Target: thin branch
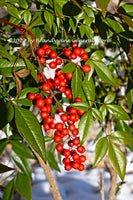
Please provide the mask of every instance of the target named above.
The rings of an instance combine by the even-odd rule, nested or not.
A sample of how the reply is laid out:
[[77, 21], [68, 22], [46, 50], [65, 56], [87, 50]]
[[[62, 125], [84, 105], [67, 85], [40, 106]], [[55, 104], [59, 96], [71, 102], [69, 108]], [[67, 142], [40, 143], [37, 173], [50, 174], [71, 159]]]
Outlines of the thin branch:
[[100, 172], [100, 181], [99, 185], [101, 197], [101, 200], [105, 200], [104, 193], [104, 183], [103, 174], [100, 170], [99, 174]]

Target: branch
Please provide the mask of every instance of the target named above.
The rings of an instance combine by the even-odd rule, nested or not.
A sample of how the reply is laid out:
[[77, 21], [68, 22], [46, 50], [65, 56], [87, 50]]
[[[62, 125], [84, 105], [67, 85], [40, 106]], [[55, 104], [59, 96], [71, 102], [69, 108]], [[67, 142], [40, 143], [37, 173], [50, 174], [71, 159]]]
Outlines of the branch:
[[99, 185], [101, 197], [101, 200], [105, 200], [104, 193], [104, 185], [103, 174], [100, 170], [99, 174], [100, 172], [100, 181]]
[[43, 160], [35, 150], [31, 147], [31, 148], [33, 152], [37, 158], [40, 164], [44, 171], [50, 185], [50, 192], [51, 192], [54, 199], [55, 200], [63, 200], [60, 193], [59, 189], [57, 185], [57, 183], [50, 167], [48, 163], [43, 161]]

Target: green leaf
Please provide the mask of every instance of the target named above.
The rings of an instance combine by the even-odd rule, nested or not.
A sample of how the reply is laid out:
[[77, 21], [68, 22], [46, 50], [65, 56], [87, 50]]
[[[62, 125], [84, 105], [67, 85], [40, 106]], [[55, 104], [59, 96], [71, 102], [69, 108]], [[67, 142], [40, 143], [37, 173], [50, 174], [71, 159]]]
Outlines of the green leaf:
[[124, 15], [125, 13], [125, 12], [129, 15], [133, 17], [133, 5], [131, 4], [125, 3], [127, 4], [122, 5], [118, 10], [118, 12], [123, 13], [123, 9], [124, 11]]
[[12, 157], [14, 161], [21, 171], [31, 180], [32, 179], [31, 174], [31, 167], [28, 159], [23, 158], [18, 155], [13, 151], [12, 152]]
[[76, 64], [71, 62], [72, 63], [68, 63], [59, 71], [62, 73], [70, 73], [74, 72], [76, 68]]
[[117, 87], [117, 85], [109, 68], [101, 61], [93, 61], [93, 63], [95, 67], [96, 72], [101, 79], [105, 81], [105, 82], [110, 84], [116, 87]]
[[82, 39], [85, 34], [89, 40], [93, 41], [94, 37], [94, 33], [92, 29], [91, 30], [90, 26], [84, 24], [80, 25], [80, 29], [79, 27], [81, 37]]
[[[12, 74], [13, 71], [15, 62], [13, 61], [9, 61], [5, 59], [0, 59], [0, 74], [5, 76], [8, 77], [13, 77], [13, 72]], [[24, 62], [20, 59], [18, 59], [15, 69], [16, 69], [17, 72], [18, 70], [26, 67]]]
[[117, 123], [115, 129], [116, 127], [116, 130], [122, 131], [126, 132], [132, 136], [133, 136], [133, 132], [130, 127], [131, 126], [128, 126], [125, 122], [121, 120], [117, 120]]
[[0, 141], [0, 155], [1, 155], [6, 147], [6, 146], [8, 142], [8, 140], [7, 139], [3, 139], [1, 140]]
[[96, 145], [95, 150], [95, 158], [93, 166], [93, 168], [97, 166], [95, 165], [98, 165], [99, 162], [103, 159], [107, 152], [108, 148], [108, 142], [107, 137], [102, 137], [104, 138], [99, 139]]
[[97, 5], [98, 4], [102, 11], [103, 16], [105, 17], [107, 11], [107, 7], [109, 3], [110, 0], [96, 0]]
[[29, 106], [33, 105], [33, 102], [30, 100], [26, 98], [22, 99], [19, 99], [15, 101], [20, 104], [25, 106]]
[[10, 180], [6, 186], [6, 190], [5, 188], [3, 195], [3, 200], [12, 200], [14, 191], [14, 187], [15, 183], [14, 184], [15, 180], [16, 179], [12, 179], [11, 182]]
[[115, 98], [116, 94], [115, 96], [115, 93], [111, 92], [105, 97], [104, 102], [105, 104], [109, 104], [113, 102]]
[[70, 106], [80, 110], [86, 110], [86, 112], [89, 108], [90, 107], [87, 102], [76, 102], [70, 105]]
[[0, 130], [2, 128], [9, 122], [13, 119], [14, 115], [14, 110], [12, 104], [9, 102], [5, 103], [1, 103], [0, 106]]
[[81, 118], [78, 126], [79, 132], [80, 141], [80, 145], [82, 145], [90, 132], [91, 128], [92, 130], [93, 124], [93, 118], [91, 112], [92, 111], [89, 111], [85, 113]]
[[127, 133], [123, 131], [116, 131], [114, 132], [110, 135], [109, 136], [110, 139], [115, 143], [119, 145], [124, 145], [133, 144], [133, 137], [131, 136]]
[[22, 134], [28, 143], [29, 145], [30, 143], [31, 147], [35, 149], [44, 161], [46, 160], [46, 154], [44, 144], [44, 140], [42, 132], [38, 121], [32, 112], [23, 108], [16, 106], [15, 107], [15, 120], [18, 131]]
[[24, 20], [27, 25], [29, 25], [31, 20], [31, 12], [28, 10], [27, 9], [24, 13]]
[[90, 66], [91, 67], [91, 71], [88, 73], [86, 73], [86, 79], [88, 82], [91, 77], [94, 71], [94, 66], [93, 62], [89, 59], [85, 62], [85, 64]]
[[130, 120], [130, 118], [128, 114], [126, 112], [121, 106], [113, 104], [109, 104], [111, 105], [106, 105], [106, 107], [110, 113], [112, 115], [117, 119], [126, 120]]
[[16, 169], [12, 168], [0, 163], [0, 174], [3, 173], [14, 170]]
[[71, 81], [72, 87], [72, 91], [73, 99], [77, 98], [81, 88], [81, 81], [79, 76], [79, 72], [77, 68], [76, 69], [74, 73], [73, 72], [72, 83]]
[[125, 15], [121, 14], [121, 15], [124, 20], [128, 25], [129, 27], [133, 28], [133, 22], [131, 18]]
[[44, 139], [45, 143], [50, 142], [54, 139], [52, 138], [54, 137], [44, 136]]
[[5, 1], [3, 0], [1, 0], [0, 3], [0, 8], [4, 6], [5, 5]]
[[102, 116], [103, 120], [104, 120], [107, 114], [107, 110], [105, 105], [102, 105], [100, 108], [100, 109]]
[[46, 10], [44, 12], [44, 17], [50, 29], [51, 29], [54, 21], [54, 15]]
[[49, 0], [37, 0], [38, 2], [43, 3], [47, 5], [48, 1]]
[[131, 61], [133, 64], [133, 48], [132, 46], [129, 50]]
[[51, 151], [47, 151], [47, 154], [48, 162], [51, 168], [56, 170], [60, 172], [60, 169], [57, 163], [57, 162], [54, 157], [52, 152]]
[[38, 79], [36, 70], [35, 69], [35, 65], [29, 61], [26, 57], [23, 57], [26, 64], [27, 68], [31, 70], [31, 74], [35, 81], [38, 83]]
[[28, 87], [26, 88], [25, 88], [22, 90], [20, 98], [24, 98], [23, 99], [28, 97], [28, 93], [32, 93], [37, 94], [39, 93], [39, 89], [35, 87]]
[[13, 151], [18, 155], [23, 158], [26, 158], [35, 159], [35, 157], [30, 149], [26, 144], [22, 143], [21, 143], [18, 141], [11, 141]]
[[36, 41], [37, 47], [41, 41], [42, 37], [43, 36], [42, 31], [39, 27], [34, 27], [36, 28], [33, 28], [30, 30], [36, 39]]
[[96, 108], [91, 108], [91, 110], [93, 117], [99, 120], [100, 122], [104, 120], [103, 119], [102, 116], [101, 111]]
[[24, 200], [31, 200], [32, 198], [31, 185], [30, 181], [26, 175], [19, 173], [18, 172], [15, 185], [17, 190], [20, 194], [22, 196], [26, 199]]
[[121, 179], [122, 179], [122, 181], [124, 180], [126, 165], [126, 159], [123, 153], [120, 149], [120, 148], [116, 146], [116, 145], [111, 142], [109, 144], [109, 150], [108, 157], [109, 155], [109, 160], [112, 166], [118, 174]]
[[87, 100], [89, 101], [90, 107], [93, 103], [94, 100], [95, 102], [95, 87], [94, 82], [92, 78], [92, 76], [89, 81], [84, 80], [82, 83], [82, 87]]
[[69, 19], [70, 29], [71, 27], [74, 34], [76, 30], [76, 26], [72, 18]]
[[0, 56], [4, 57], [10, 60], [11, 62], [13, 60], [9, 53], [7, 51], [4, 47], [0, 45]]
[[131, 111], [133, 103], [133, 87], [127, 94], [127, 98], [128, 106], [130, 110]]
[[97, 50], [91, 54], [90, 59], [95, 60], [100, 60], [105, 57], [105, 55], [104, 51], [98, 50]]
[[125, 31], [123, 27], [120, 23], [119, 21], [116, 21], [107, 17], [103, 20], [104, 24], [105, 22], [113, 32], [120, 33]]
[[102, 129], [97, 135], [93, 143], [94, 145], [97, 141], [103, 134], [104, 133]]
[[14, 6], [10, 4], [7, 3], [7, 9], [9, 13], [9, 14], [18, 19], [21, 19], [21, 15], [19, 13], [18, 9]]
[[[33, 27], [38, 26], [44, 25], [44, 23], [41, 17], [41, 13], [40, 16], [39, 16], [32, 22], [28, 28], [28, 30], [32, 29]], [[39, 14], [39, 12], [36, 13]], [[34, 19], [33, 17], [32, 21]]]
[[28, 8], [28, 4], [26, 0], [19, 0], [19, 4], [22, 8], [27, 9]]

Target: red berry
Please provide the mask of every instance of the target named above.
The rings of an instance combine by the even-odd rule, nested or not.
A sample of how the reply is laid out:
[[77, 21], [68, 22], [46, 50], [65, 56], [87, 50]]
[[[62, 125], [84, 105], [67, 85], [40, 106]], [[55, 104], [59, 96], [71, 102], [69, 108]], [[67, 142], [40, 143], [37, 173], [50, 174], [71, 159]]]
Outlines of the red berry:
[[88, 60], [88, 54], [84, 53], [81, 55], [81, 56], [84, 61]]
[[62, 63], [62, 59], [61, 58], [57, 58], [56, 60], [56, 64], [59, 65], [63, 64]]
[[78, 134], [78, 129], [76, 129], [72, 131], [73, 136], [77, 136]]
[[83, 164], [79, 164], [78, 170], [81, 171], [85, 170], [84, 169], [84, 165]]
[[54, 80], [50, 78], [47, 80], [48, 85], [51, 87], [54, 85]]
[[72, 147], [74, 146], [73, 142], [74, 141], [70, 140], [69, 139], [68, 144], [71, 148]]
[[71, 164], [66, 164], [65, 166], [65, 170], [68, 171], [70, 171], [72, 168]]
[[50, 130], [49, 124], [47, 123], [46, 123], [43, 125], [45, 130]]
[[64, 52], [65, 56], [69, 57], [72, 53], [73, 52], [69, 49], [68, 49]]
[[63, 154], [65, 157], [69, 157], [71, 155], [71, 151], [67, 149], [65, 149], [63, 150]]
[[43, 106], [41, 109], [42, 112], [47, 112], [48, 111], [47, 106]]
[[48, 113], [46, 112], [41, 112], [41, 117], [44, 119], [48, 117]]
[[57, 77], [61, 80], [66, 80], [64, 74], [62, 74]]
[[66, 97], [67, 96], [71, 94], [71, 90], [70, 89], [66, 89], [65, 92]]
[[85, 147], [83, 146], [79, 146], [78, 148], [77, 146], [77, 151], [80, 153], [84, 153], [85, 151]]
[[82, 115], [87, 111], [83, 110], [78, 110], [78, 114], [81, 115]]
[[58, 76], [62, 75], [61, 71], [60, 73], [61, 68], [57, 68], [55, 71], [55, 74]]
[[57, 53], [54, 51], [53, 51], [50, 53], [50, 57], [53, 59], [57, 58]]
[[57, 123], [55, 126], [58, 131], [59, 129], [59, 131], [63, 129], [63, 124], [61, 123]]
[[52, 52], [52, 49], [51, 48], [47, 48], [45, 51], [45, 54], [48, 55]]
[[47, 44], [45, 44], [41, 47], [44, 49], [47, 49], [51, 47]]
[[52, 110], [52, 108], [49, 104], [47, 107], [47, 111], [49, 114]]
[[69, 132], [67, 128], [63, 128], [61, 134], [62, 132], [63, 137], [69, 134]]
[[62, 51], [66, 51], [68, 49], [66, 47], [62, 49]]
[[74, 102], [81, 102], [84, 101], [80, 98], [76, 98]]
[[50, 116], [49, 116], [45, 119], [46, 123], [50, 124], [53, 120], [54, 119]]
[[62, 141], [62, 137], [59, 135], [55, 135], [54, 138], [54, 142], [59, 143]]
[[64, 158], [63, 160], [63, 164], [69, 164], [71, 162], [70, 158], [66, 157], [68, 158]]
[[71, 78], [72, 80], [73, 73], [67, 73], [66, 76], [66, 78], [70, 80]]
[[67, 96], [68, 99], [72, 99], [72, 94], [71, 94]]
[[72, 43], [71, 45], [73, 49], [78, 47], [78, 43], [76, 42]]
[[72, 166], [74, 169], [78, 169], [79, 167], [79, 163], [77, 162], [72, 162]]
[[70, 114], [77, 114], [77, 109], [75, 108], [71, 108], [70, 110]]
[[42, 48], [40, 48], [37, 50], [37, 54], [40, 56], [44, 56], [45, 52], [46, 51]]
[[81, 55], [85, 53], [86, 53], [85, 49], [81, 48], [80, 51], [81, 51]]
[[55, 78], [54, 81], [55, 84], [59, 85], [60, 83], [60, 79], [59, 78]]
[[50, 89], [50, 87], [48, 83], [43, 83], [42, 87], [43, 91], [49, 91]]
[[74, 124], [70, 124], [68, 127], [69, 130], [72, 131], [75, 129], [75, 125]]
[[36, 96], [34, 93], [30, 93], [28, 96], [29, 100], [35, 100]]
[[48, 105], [52, 104], [53, 101], [51, 97], [47, 97], [45, 100], [46, 104]]
[[71, 59], [73, 59], [73, 60], [77, 58], [77, 55], [74, 53], [71, 54]]
[[66, 114], [62, 114], [61, 117], [60, 117], [63, 122], [66, 122], [68, 119], [68, 115]]
[[50, 124], [50, 128], [53, 129], [55, 129], [55, 123], [52, 121]]
[[41, 57], [39, 60], [41, 64], [45, 64], [46, 60], [44, 57]]
[[79, 56], [81, 56], [81, 52], [80, 48], [75, 48], [74, 51], [75, 54]]
[[89, 73], [91, 69], [92, 68], [88, 65], [84, 65], [83, 64], [82, 69], [85, 73]]
[[52, 61], [53, 62], [50, 62], [49, 66], [51, 69], [55, 69], [56, 67], [56, 62]]
[[63, 93], [65, 92], [66, 88], [64, 86], [60, 86], [59, 89], [60, 92]]
[[80, 157], [78, 153], [74, 153], [72, 156], [73, 160], [77, 161], [77, 159], [78, 161]]
[[65, 87], [66, 86], [66, 82], [63, 80], [61, 80], [59, 86], [61, 86]]
[[63, 151], [63, 145], [61, 144], [57, 144], [56, 149], [56, 150], [60, 152]]
[[79, 138], [75, 138], [74, 140], [73, 138], [73, 142], [75, 146], [78, 146], [80, 142]]
[[70, 120], [74, 122], [79, 120], [79, 115], [75, 114], [71, 114], [69, 117]]
[[79, 158], [79, 162], [82, 163], [86, 161], [86, 157], [83, 155], [82, 154]]
[[40, 98], [36, 100], [36, 105], [38, 108], [42, 108], [45, 104], [45, 103], [44, 99]]

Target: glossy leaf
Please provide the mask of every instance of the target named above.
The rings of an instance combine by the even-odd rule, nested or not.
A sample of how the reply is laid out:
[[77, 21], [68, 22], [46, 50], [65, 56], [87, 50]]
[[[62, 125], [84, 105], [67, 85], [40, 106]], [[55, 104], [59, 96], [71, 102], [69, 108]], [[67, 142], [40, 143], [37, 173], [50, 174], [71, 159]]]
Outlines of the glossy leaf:
[[118, 10], [118, 12], [123, 13], [124, 10], [124, 14], [126, 11], [127, 14], [133, 17], [133, 5], [131, 4], [125, 3], [127, 4], [122, 5]]
[[110, 70], [109, 69], [102, 61], [93, 61], [93, 63], [95, 67], [96, 72], [101, 79], [105, 81], [105, 82], [110, 84], [116, 87], [117, 87], [117, 85]]
[[20, 79], [19, 80], [18, 76], [15, 76], [16, 82], [16, 86], [18, 98], [20, 97], [22, 89], [22, 83]]
[[15, 170], [15, 169], [7, 166], [1, 163], [0, 164], [0, 174], [3, 173], [10, 171]]
[[107, 24], [112, 31], [118, 33], [124, 32], [124, 29], [120, 22], [107, 17], [103, 20], [106, 24]]
[[121, 120], [117, 120], [117, 123], [115, 129], [121, 131], [126, 132], [132, 136], [133, 136], [133, 131], [132, 131], [130, 126], [128, 126], [125, 122]]
[[109, 3], [110, 0], [96, 0], [97, 5], [98, 4], [102, 11], [103, 16], [105, 17], [107, 11], [107, 7]]
[[[40, 16], [39, 16], [34, 20], [33, 21], [34, 17], [32, 20], [33, 20], [29, 27], [28, 26], [28, 30], [29, 30], [36, 26], [44, 25], [44, 23], [41, 17], [41, 13]], [[38, 13], [39, 15], [39, 12]]]
[[109, 136], [110, 139], [115, 143], [119, 145], [124, 145], [133, 144], [133, 136], [131, 136], [127, 133], [123, 131], [116, 131], [114, 132], [110, 135]]
[[81, 118], [78, 126], [79, 131], [80, 143], [81, 146], [85, 141], [85, 140], [89, 134], [91, 129], [92, 129], [93, 125], [93, 118], [91, 112], [92, 111], [90, 111], [86, 112]]
[[107, 110], [105, 105], [102, 105], [100, 108], [100, 109], [102, 116], [103, 120], [104, 120], [107, 114]]
[[65, 73], [70, 73], [74, 72], [76, 68], [76, 64], [71, 62], [72, 63], [67, 63], [60, 71], [60, 72]]
[[45, 143], [50, 142], [54, 139], [52, 138], [54, 137], [44, 136], [44, 139]]
[[8, 141], [5, 137], [5, 139], [0, 140], [0, 155], [1, 155], [6, 147], [6, 146], [8, 142]]
[[37, 94], [39, 93], [39, 88], [33, 87], [26, 87], [28, 88], [24, 88], [21, 93], [21, 96], [19, 97], [24, 98], [28, 98], [28, 93], [32, 93]]
[[23, 158], [18, 155], [13, 151], [12, 152], [12, 157], [15, 163], [19, 168], [22, 172], [23, 173], [31, 180], [32, 179], [31, 174], [31, 167], [28, 159]]
[[6, 190], [5, 188], [3, 195], [3, 200], [12, 200], [13, 196], [15, 183], [15, 179], [13, 178], [11, 181], [10, 180], [6, 186]]
[[100, 122], [103, 121], [101, 111], [96, 108], [91, 108], [91, 111], [94, 118], [99, 120]]
[[14, 110], [12, 104], [9, 102], [5, 103], [1, 103], [0, 106], [0, 130], [2, 128], [9, 122], [13, 119], [14, 115]]
[[30, 70], [28, 69], [22, 69], [16, 72], [16, 73], [20, 78], [24, 78], [28, 76], [29, 76], [30, 72]]
[[124, 20], [128, 25], [129, 27], [133, 28], [133, 22], [131, 18], [126, 15], [121, 14], [121, 15]]
[[57, 163], [57, 162], [54, 157], [52, 152], [51, 151], [47, 151], [47, 154], [48, 162], [51, 168], [56, 170], [60, 172], [60, 169]]
[[91, 67], [91, 71], [88, 73], [86, 73], [86, 80], [89, 81], [94, 71], [94, 65], [92, 61], [92, 60], [89, 59], [84, 63], [90, 66]]
[[122, 181], [124, 180], [126, 165], [126, 159], [123, 153], [120, 149], [120, 148], [116, 146], [116, 145], [111, 142], [109, 144], [109, 150], [108, 157], [109, 155], [109, 160], [112, 166], [115, 170], [119, 176], [122, 180]]
[[87, 102], [76, 102], [70, 105], [70, 106], [80, 110], [86, 110], [86, 112], [89, 108], [90, 107]]
[[46, 10], [45, 12], [44, 10], [44, 17], [50, 29], [51, 29], [54, 21], [54, 15]]
[[95, 60], [100, 60], [105, 57], [105, 55], [104, 51], [98, 50], [95, 51], [91, 54], [90, 59]]
[[99, 162], [103, 159], [106, 154], [108, 150], [108, 142], [107, 137], [102, 137], [104, 138], [99, 139], [96, 145], [95, 150], [95, 158], [93, 166], [93, 168], [97, 166]]
[[21, 17], [18, 10], [15, 6], [12, 5], [7, 3], [7, 9], [9, 13], [9, 14], [18, 19], [21, 19]]
[[0, 46], [0, 54], [1, 56], [6, 58], [11, 61], [14, 60], [12, 58], [5, 48], [1, 45]]
[[126, 120], [130, 120], [130, 118], [128, 114], [126, 112], [120, 105], [110, 104], [111, 105], [106, 105], [106, 107], [110, 113], [112, 115], [117, 119]]
[[38, 121], [32, 112], [29, 111], [23, 108], [16, 106], [15, 107], [15, 120], [18, 131], [22, 134], [30, 146], [36, 150], [43, 160], [46, 160], [46, 156], [44, 144], [44, 140], [42, 132], [40, 128], [39, 122]]
[[116, 94], [115, 96], [115, 93], [111, 92], [105, 97], [104, 102], [105, 104], [109, 104], [113, 102], [115, 98]]
[[18, 142], [20, 141], [13, 140], [15, 141], [11, 141], [13, 151], [18, 155], [23, 158], [26, 158], [35, 159], [35, 157], [32, 152], [26, 144], [22, 143]]
[[132, 109], [133, 101], [133, 87], [127, 94], [127, 98], [128, 106], [130, 110]]
[[94, 33], [92, 29], [91, 30], [90, 26], [84, 24], [80, 25], [80, 29], [79, 27], [81, 37], [82, 39], [84, 35], [86, 35], [88, 39], [92, 40], [93, 42]]
[[28, 4], [26, 0], [19, 0], [19, 4], [22, 8], [27, 9], [28, 8]]
[[16, 178], [16, 182], [15, 185], [17, 190], [20, 194], [21, 195], [26, 199], [24, 200], [31, 200], [32, 198], [31, 185], [30, 181], [26, 175], [19, 173], [18, 173]]
[[24, 20], [27, 25], [29, 25], [31, 20], [31, 16], [32, 18], [31, 13], [29, 10], [26, 10], [24, 13]]
[[133, 64], [133, 48], [132, 46], [129, 50], [130, 56], [132, 62]]
[[72, 83], [72, 91], [73, 99], [77, 98], [81, 87], [81, 81], [79, 76], [79, 72], [77, 68], [76, 69], [73, 75], [71, 85]]

